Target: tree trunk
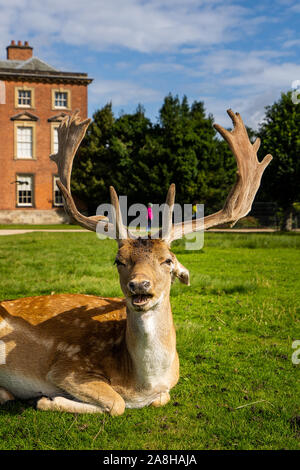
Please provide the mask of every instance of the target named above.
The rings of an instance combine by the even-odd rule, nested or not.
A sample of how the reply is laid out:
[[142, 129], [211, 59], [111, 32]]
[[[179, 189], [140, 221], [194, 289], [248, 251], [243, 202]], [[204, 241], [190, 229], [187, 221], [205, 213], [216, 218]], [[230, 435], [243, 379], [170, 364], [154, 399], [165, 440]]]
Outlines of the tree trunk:
[[294, 208], [290, 207], [285, 210], [284, 215], [282, 230], [285, 231], [290, 231], [292, 230], [293, 216], [293, 209]]

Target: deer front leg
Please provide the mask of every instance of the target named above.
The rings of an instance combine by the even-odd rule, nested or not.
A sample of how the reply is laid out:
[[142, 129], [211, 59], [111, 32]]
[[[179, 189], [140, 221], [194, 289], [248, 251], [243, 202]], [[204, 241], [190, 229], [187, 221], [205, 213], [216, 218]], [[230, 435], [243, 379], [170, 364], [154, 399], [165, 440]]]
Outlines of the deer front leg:
[[82, 403], [61, 397], [56, 397], [52, 400], [42, 398], [37, 405], [39, 409], [53, 409], [65, 411], [84, 413], [108, 413], [113, 416], [124, 414], [125, 407], [125, 403], [122, 397], [108, 384], [98, 378], [93, 377], [92, 374], [78, 372], [66, 369], [66, 362], [63, 368], [57, 365], [49, 372], [48, 379], [58, 387]]
[[100, 413], [100, 414], [104, 412], [102, 407], [86, 403], [80, 402], [65, 398], [66, 397], [57, 396], [52, 399], [45, 397], [40, 398], [37, 402], [37, 409], [45, 411], [56, 411], [74, 413]]
[[15, 400], [15, 397], [8, 391], [4, 388], [0, 387], [0, 405], [2, 405], [8, 401]]
[[62, 411], [74, 413], [108, 413], [113, 416], [115, 416], [123, 414], [125, 409], [125, 403], [122, 397], [107, 384], [100, 381], [91, 382], [72, 386], [61, 384], [60, 387], [79, 401], [69, 399], [59, 396], [52, 398], [43, 397], [37, 401], [37, 409], [42, 410]]

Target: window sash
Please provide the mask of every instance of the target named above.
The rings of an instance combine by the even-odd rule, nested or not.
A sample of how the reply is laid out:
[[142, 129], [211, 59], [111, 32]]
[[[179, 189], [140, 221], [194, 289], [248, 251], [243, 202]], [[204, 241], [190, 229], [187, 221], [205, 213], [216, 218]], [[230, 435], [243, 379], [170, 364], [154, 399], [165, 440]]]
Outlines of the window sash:
[[5, 82], [1, 80], [0, 83], [0, 104], [6, 104], [6, 89]]
[[33, 191], [32, 176], [24, 175], [25, 176], [19, 175], [17, 177], [17, 205], [20, 206], [32, 206], [33, 204]]
[[18, 105], [21, 106], [25, 106], [30, 107], [31, 105], [31, 90], [18, 90]]
[[57, 153], [58, 151], [58, 127], [54, 127], [53, 130], [53, 153]]
[[23, 127], [17, 127], [17, 157], [20, 158], [33, 158], [33, 131], [32, 127], [25, 127], [21, 126]]
[[68, 93], [66, 92], [55, 92], [54, 101], [54, 106], [57, 108], [67, 108], [68, 104]]
[[62, 206], [63, 204], [63, 198], [60, 190], [58, 187], [57, 182], [59, 179], [59, 177], [55, 176], [53, 182], [54, 180], [54, 205], [57, 206]]

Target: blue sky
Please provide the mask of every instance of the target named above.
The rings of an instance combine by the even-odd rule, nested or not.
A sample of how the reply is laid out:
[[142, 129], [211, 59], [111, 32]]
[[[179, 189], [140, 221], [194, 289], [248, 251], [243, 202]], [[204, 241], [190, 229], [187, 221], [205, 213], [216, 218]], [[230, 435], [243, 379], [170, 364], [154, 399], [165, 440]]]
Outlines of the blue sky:
[[230, 107], [240, 112], [248, 125], [254, 127], [262, 120], [265, 106], [272, 103], [280, 97], [280, 92], [290, 90], [292, 81], [300, 79], [300, 3], [293, 0], [231, 1], [207, 0], [91, 0], [87, 2], [79, 0], [0, 0], [0, 34], [1, 58], [5, 58], [5, 48], [12, 40], [28, 40], [33, 47], [35, 55], [61, 70], [86, 72], [95, 80], [89, 88], [89, 115], [111, 100], [115, 114], [134, 111], [139, 102], [145, 106], [147, 116], [156, 121], [163, 98], [170, 92], [181, 97], [186, 94], [190, 102], [203, 99], [207, 111], [213, 114], [216, 122], [226, 126], [230, 124], [225, 110]]

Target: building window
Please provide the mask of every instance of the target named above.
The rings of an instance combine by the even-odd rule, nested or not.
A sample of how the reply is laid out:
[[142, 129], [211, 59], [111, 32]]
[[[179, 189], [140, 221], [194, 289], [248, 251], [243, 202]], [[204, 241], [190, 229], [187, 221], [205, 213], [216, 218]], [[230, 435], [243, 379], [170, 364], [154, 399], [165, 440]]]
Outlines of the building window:
[[55, 123], [51, 123], [51, 154], [56, 154], [58, 151], [58, 132], [59, 124]]
[[53, 109], [70, 109], [70, 91], [68, 90], [64, 90], [58, 89], [60, 90], [52, 90], [52, 104]]
[[68, 106], [68, 97], [67, 92], [55, 92], [55, 99], [54, 106], [57, 108], [67, 108]]
[[17, 127], [17, 158], [21, 158], [28, 159], [33, 158], [33, 131], [32, 127], [27, 127], [23, 126], [21, 127]]
[[53, 132], [53, 143], [54, 153], [57, 153], [58, 151], [58, 127], [54, 127]]
[[34, 106], [34, 89], [32, 88], [28, 88], [24, 86], [25, 87], [16, 87], [15, 90], [15, 107], [18, 108], [33, 108]]
[[18, 90], [18, 106], [26, 107], [30, 107], [31, 105], [31, 91], [29, 90]]
[[58, 176], [54, 176], [53, 181], [53, 196], [54, 206], [63, 206], [63, 198], [60, 190], [58, 187], [57, 182], [59, 179], [59, 177]]
[[57, 108], [68, 108], [68, 93], [66, 92], [62, 92], [56, 91], [55, 94], [54, 103], [54, 107]]
[[18, 127], [17, 130], [17, 157], [20, 158], [32, 158], [33, 154], [32, 149], [33, 151], [33, 136], [32, 127]]
[[17, 175], [17, 206], [20, 206], [24, 207], [28, 206], [33, 206], [33, 176], [31, 175]]
[[15, 159], [36, 159], [35, 152], [35, 123], [30, 122], [25, 120], [26, 121], [15, 121], [15, 133], [14, 137], [15, 147]]
[[0, 81], [0, 104], [6, 104], [6, 90], [5, 83], [4, 81]]

